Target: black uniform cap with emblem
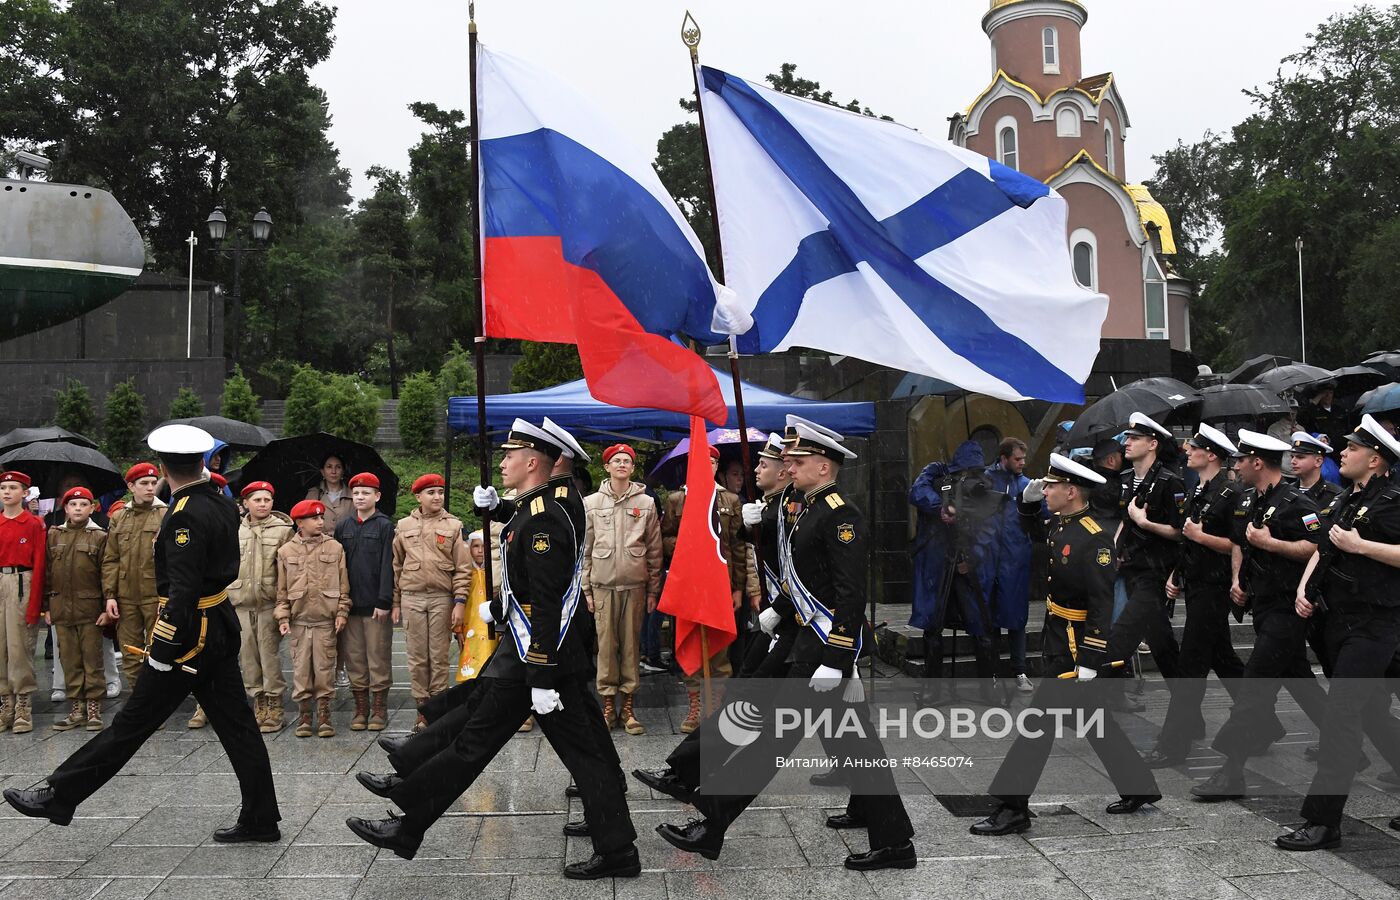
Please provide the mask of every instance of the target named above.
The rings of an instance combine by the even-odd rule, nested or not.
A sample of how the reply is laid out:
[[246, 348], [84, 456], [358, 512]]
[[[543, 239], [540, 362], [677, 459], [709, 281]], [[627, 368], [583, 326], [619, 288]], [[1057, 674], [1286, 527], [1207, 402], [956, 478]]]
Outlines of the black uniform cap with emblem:
[[1238, 446], [1242, 456], [1255, 456], [1275, 466], [1281, 466], [1283, 454], [1289, 452], [1291, 448], [1289, 444], [1279, 439], [1269, 435], [1246, 429], [1239, 429], [1238, 434]]
[[504, 450], [529, 449], [545, 454], [552, 462], [558, 460], [565, 450], [564, 442], [558, 437], [539, 427], [532, 424], [518, 417], [514, 422], [505, 442], [499, 446]]
[[1221, 459], [1234, 458], [1242, 455], [1236, 447], [1223, 432], [1205, 423], [1201, 423], [1196, 433], [1185, 442], [1189, 445], [1212, 452]]
[[1346, 436], [1346, 440], [1350, 443], [1366, 447], [1378, 453], [1386, 462], [1388, 466], [1393, 466], [1400, 458], [1400, 442], [1383, 427], [1369, 414], [1365, 414], [1354, 432]]
[[856, 458], [856, 454], [839, 443], [840, 437], [833, 437], [824, 430], [818, 430], [800, 422], [792, 426], [796, 433], [796, 440], [788, 445], [787, 455], [796, 457], [821, 455], [837, 463]]
[[1130, 415], [1128, 426], [1123, 434], [1147, 437], [1168, 442], [1173, 441], [1173, 436], [1170, 430], [1143, 413], [1135, 412]]
[[785, 446], [791, 446], [797, 442], [799, 436], [797, 430], [797, 426], [803, 426], [812, 431], [823, 434], [837, 442], [845, 440], [843, 435], [831, 429], [796, 415], [788, 414], [785, 418], [786, 425], [782, 441]]
[[1068, 483], [1088, 488], [1097, 487], [1106, 483], [1106, 478], [1097, 472], [1059, 453], [1052, 453], [1050, 457], [1049, 469], [1043, 481], [1054, 483]]

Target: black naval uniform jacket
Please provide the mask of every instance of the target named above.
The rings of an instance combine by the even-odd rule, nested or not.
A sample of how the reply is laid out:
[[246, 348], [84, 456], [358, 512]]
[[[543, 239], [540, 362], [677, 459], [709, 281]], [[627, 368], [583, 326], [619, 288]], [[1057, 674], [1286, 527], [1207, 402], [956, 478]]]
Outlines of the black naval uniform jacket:
[[238, 650], [239, 626], [232, 604], [227, 601], [226, 587], [238, 577], [240, 546], [238, 538], [239, 516], [236, 505], [206, 479], [172, 493], [169, 509], [156, 536], [155, 559], [158, 592], [163, 603], [149, 645], [149, 659], [174, 666], [185, 664], [197, 667], [196, 657], [207, 649]]
[[1268, 529], [1271, 536], [1282, 541], [1315, 540], [1322, 527], [1317, 504], [1295, 484], [1282, 480], [1261, 495], [1254, 487], [1246, 491], [1236, 506], [1232, 539], [1243, 551], [1243, 560], [1239, 576], [1241, 584], [1256, 609], [1265, 604], [1291, 610], [1306, 562], [1297, 561], [1251, 546], [1246, 536], [1248, 523]]
[[[1116, 574], [1113, 536], [1093, 516], [1089, 507], [1075, 513], [1041, 519], [1039, 502], [1019, 505], [1023, 524], [1034, 539], [1043, 534], [1050, 553], [1048, 571], [1042, 592], [1047, 608], [1044, 630], [1054, 637], [1047, 641], [1045, 665], [1047, 677], [1074, 670], [1076, 665], [1097, 670], [1107, 664], [1107, 642], [1112, 622], [1114, 585]], [[1054, 611], [1056, 607], [1085, 615], [1082, 622], [1073, 622]], [[1071, 657], [1068, 631], [1073, 626], [1077, 654]]]
[[1330, 482], [1323, 478], [1319, 478], [1317, 482], [1310, 488], [1302, 489], [1317, 505], [1319, 509], [1326, 509], [1337, 496], [1342, 493], [1342, 488]]
[[[566, 473], [552, 476], [547, 483], [549, 487], [548, 495], [564, 505], [579, 535], [583, 535], [586, 527], [586, 515], [582, 498], [578, 492], [572, 475]], [[518, 498], [503, 499], [493, 511], [492, 519], [496, 521], [508, 521], [516, 512]], [[486, 511], [479, 507], [475, 509], [479, 517]]]
[[813, 628], [803, 627], [792, 652], [794, 663], [823, 665], [838, 669], [849, 676], [855, 664], [857, 641], [861, 642], [864, 654], [870, 652], [875, 644], [865, 617], [867, 567], [866, 526], [860, 511], [843, 499], [832, 482], [807, 494], [802, 512], [796, 518], [790, 536], [793, 567], [802, 584], [832, 613], [831, 634], [824, 644]]
[[[1233, 527], [1235, 507], [1240, 499], [1239, 486], [1228, 479], [1225, 471], [1221, 470], [1200, 489], [1187, 503], [1186, 517], [1199, 523], [1206, 534], [1215, 537], [1230, 537]], [[1217, 552], [1199, 543], [1183, 539], [1177, 573], [1182, 584], [1188, 587], [1229, 588], [1232, 577], [1231, 554]]]
[[[783, 618], [777, 627], [777, 632], [785, 632], [794, 626], [796, 609], [789, 595], [784, 591], [778, 562], [780, 529], [789, 530], [796, 518], [800, 493], [789, 485], [783, 489], [764, 496], [761, 501], [764, 505], [761, 524], [747, 528], [751, 535], [757, 537], [763, 551], [765, 568], [777, 574], [778, 591], [767, 596], [768, 604]], [[771, 586], [764, 572], [759, 572], [766, 591]]]
[[1400, 485], [1391, 479], [1374, 477], [1359, 491], [1352, 487], [1336, 496], [1320, 514], [1322, 525], [1316, 533], [1320, 553], [1330, 562], [1322, 581], [1323, 597], [1330, 606], [1361, 606], [1400, 607], [1400, 570], [1366, 556], [1342, 552], [1331, 546], [1329, 532], [1333, 524], [1354, 529], [1362, 539], [1387, 544], [1400, 544]]
[[1179, 542], [1145, 532], [1132, 522], [1128, 507], [1140, 493], [1145, 495], [1144, 503], [1149, 522], [1169, 525], [1179, 530], [1183, 524], [1186, 504], [1186, 489], [1180, 474], [1158, 462], [1149, 469], [1139, 490], [1134, 489], [1134, 471], [1130, 465], [1121, 472], [1120, 516], [1123, 528], [1116, 548], [1120, 566], [1125, 575], [1148, 573], [1165, 578], [1175, 564], [1179, 551]]

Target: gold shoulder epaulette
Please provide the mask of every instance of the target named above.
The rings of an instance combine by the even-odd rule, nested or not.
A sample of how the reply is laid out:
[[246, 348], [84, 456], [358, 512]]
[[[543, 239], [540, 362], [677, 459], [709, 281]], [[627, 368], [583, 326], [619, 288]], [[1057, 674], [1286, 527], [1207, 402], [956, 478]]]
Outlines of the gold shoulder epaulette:
[[188, 496], [179, 499], [176, 504], [173, 510], [173, 513], [177, 513], [181, 512], [187, 503], [189, 498]]
[[1102, 531], [1102, 527], [1090, 516], [1085, 516], [1080, 521], [1081, 525], [1091, 534], [1098, 534]]
[[529, 509], [531, 515], [538, 515], [543, 513], [545, 508], [545, 502], [543, 497], [536, 497], [531, 501]]
[[567, 498], [570, 489], [566, 486], [560, 486], [556, 488], [554, 495], [557, 498]]
[[844, 505], [844, 502], [838, 493], [833, 492], [833, 493], [827, 495], [825, 499], [831, 509], [835, 509]]

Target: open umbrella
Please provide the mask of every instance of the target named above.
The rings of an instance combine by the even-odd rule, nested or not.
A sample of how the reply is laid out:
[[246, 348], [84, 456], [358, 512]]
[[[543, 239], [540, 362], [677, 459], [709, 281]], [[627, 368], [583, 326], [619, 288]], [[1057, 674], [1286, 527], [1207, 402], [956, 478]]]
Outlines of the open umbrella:
[[1221, 420], [1261, 417], [1276, 418], [1287, 413], [1289, 406], [1276, 393], [1257, 385], [1231, 383], [1200, 388], [1202, 404], [1199, 415], [1201, 420], [1211, 424]]
[[1154, 377], [1135, 381], [1105, 396], [1084, 410], [1075, 421], [1066, 438], [1067, 446], [1072, 448], [1090, 446], [1101, 438], [1112, 436], [1124, 430], [1132, 413], [1141, 412], [1163, 425], [1182, 424], [1195, 425], [1202, 398], [1198, 391], [1178, 380], [1167, 377]]
[[1381, 386], [1359, 398], [1358, 406], [1361, 413], [1374, 415], [1393, 412], [1400, 410], [1400, 383], [1393, 383]]
[[321, 432], [302, 436], [274, 440], [252, 457], [243, 467], [234, 488], [236, 493], [244, 485], [256, 481], [268, 481], [274, 488], [276, 510], [287, 512], [319, 481], [321, 464], [327, 455], [334, 454], [344, 462], [346, 478], [358, 472], [371, 472], [379, 478], [381, 485], [381, 499], [377, 507], [391, 517], [395, 514], [399, 480], [394, 472], [373, 448], [363, 444]]
[[1251, 358], [1225, 376], [1228, 383], [1251, 383], [1259, 376], [1270, 370], [1291, 364], [1295, 361], [1288, 357], [1271, 354], [1265, 354]]
[[56, 426], [46, 426], [31, 428], [15, 428], [0, 437], [0, 452], [38, 442], [66, 442], [97, 449], [97, 443], [82, 435]]
[[1380, 370], [1388, 375], [1390, 379], [1400, 378], [1400, 350], [1377, 351], [1362, 361], [1361, 365]]
[[[690, 446], [690, 438], [684, 438], [672, 449], [650, 470], [649, 478], [657, 483], [670, 488], [678, 487], [685, 482], [685, 468]], [[721, 466], [730, 458], [738, 458], [740, 453], [741, 433], [737, 428], [717, 428], [707, 433], [708, 443], [721, 449]], [[754, 428], [749, 428], [747, 433], [751, 451], [751, 459], [756, 460], [757, 451], [767, 442], [767, 434]]]
[[1320, 367], [1296, 363], [1271, 369], [1253, 379], [1251, 383], [1259, 385], [1280, 394], [1330, 378], [1333, 373]]
[[1339, 397], [1348, 397], [1357, 395], [1392, 380], [1382, 369], [1366, 364], [1344, 367], [1333, 370], [1327, 380], [1335, 383], [1335, 394]]
[[60, 441], [40, 441], [12, 449], [0, 456], [0, 469], [20, 471], [28, 475], [43, 497], [58, 497], [65, 477], [76, 475], [96, 496], [125, 489], [124, 478], [111, 461], [97, 450], [82, 445]]
[[173, 419], [161, 424], [186, 424], [203, 429], [215, 438], [228, 444], [231, 448], [255, 450], [262, 449], [277, 438], [271, 430], [245, 422], [220, 416], [202, 416], [198, 417]]

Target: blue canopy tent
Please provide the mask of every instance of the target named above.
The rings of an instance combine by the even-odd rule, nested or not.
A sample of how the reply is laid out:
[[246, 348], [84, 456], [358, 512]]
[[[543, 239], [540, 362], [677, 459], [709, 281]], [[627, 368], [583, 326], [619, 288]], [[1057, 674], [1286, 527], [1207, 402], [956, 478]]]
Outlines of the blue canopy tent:
[[[689, 419], [684, 415], [669, 411], [615, 407], [596, 400], [590, 394], [583, 379], [541, 390], [514, 394], [487, 395], [487, 433], [504, 433], [517, 417], [537, 422], [545, 415], [583, 440], [623, 437], [662, 442], [689, 436]], [[798, 414], [849, 436], [862, 436], [875, 432], [875, 403], [819, 401], [794, 397], [744, 382], [743, 391], [747, 426], [767, 432], [784, 430], [786, 413]], [[448, 403], [448, 425], [454, 434], [477, 434], [476, 397], [452, 397]], [[729, 374], [715, 371], [729, 411], [726, 427], [737, 428], [732, 379]]]

